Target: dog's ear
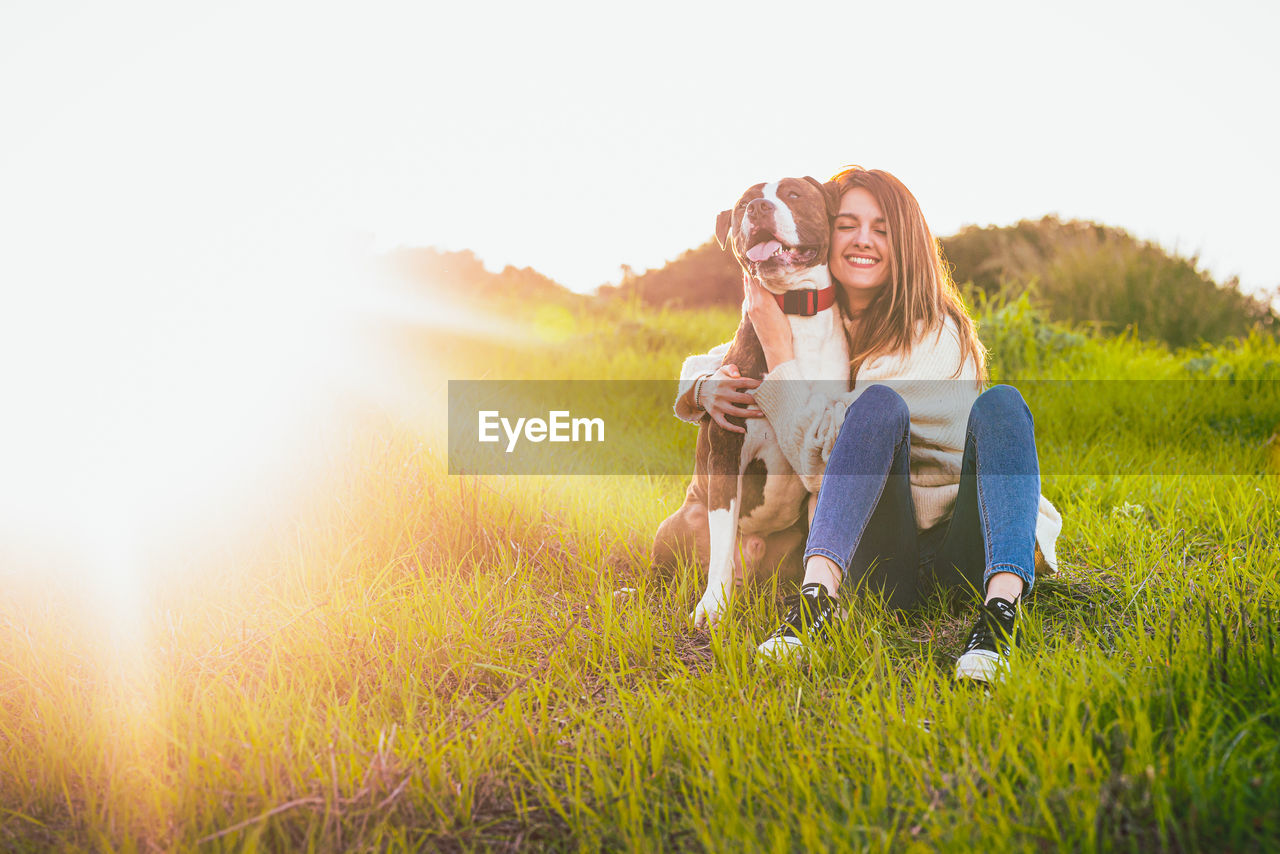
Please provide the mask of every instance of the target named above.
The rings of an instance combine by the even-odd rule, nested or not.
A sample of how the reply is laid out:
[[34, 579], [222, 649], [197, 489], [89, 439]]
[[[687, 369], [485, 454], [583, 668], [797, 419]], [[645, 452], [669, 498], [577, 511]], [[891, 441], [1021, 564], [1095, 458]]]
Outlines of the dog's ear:
[[829, 218], [834, 218], [839, 210], [839, 205], [840, 195], [839, 186], [834, 182], [828, 182], [824, 184], [809, 175], [803, 178], [817, 188], [823, 195], [826, 206], [827, 214]]
[[725, 210], [719, 213], [716, 223], [716, 238], [718, 243], [723, 250], [729, 248], [728, 237], [732, 221], [733, 210]]

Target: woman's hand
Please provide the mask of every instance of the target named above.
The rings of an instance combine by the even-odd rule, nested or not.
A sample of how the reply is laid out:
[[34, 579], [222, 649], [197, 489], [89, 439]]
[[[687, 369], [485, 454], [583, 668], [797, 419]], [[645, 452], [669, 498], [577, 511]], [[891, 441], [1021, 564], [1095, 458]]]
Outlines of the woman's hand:
[[754, 398], [743, 390], [758, 387], [761, 381], [750, 377], [741, 377], [737, 367], [731, 363], [722, 366], [703, 382], [696, 404], [700, 404], [718, 425], [729, 431], [745, 433], [745, 428], [733, 424], [726, 420], [727, 416], [733, 416], [747, 418], [763, 416], [763, 412], [754, 406]]
[[794, 359], [793, 337], [789, 322], [772, 294], [748, 274], [744, 274], [744, 299], [743, 308], [751, 320], [764, 352], [768, 369], [772, 370], [776, 365]]

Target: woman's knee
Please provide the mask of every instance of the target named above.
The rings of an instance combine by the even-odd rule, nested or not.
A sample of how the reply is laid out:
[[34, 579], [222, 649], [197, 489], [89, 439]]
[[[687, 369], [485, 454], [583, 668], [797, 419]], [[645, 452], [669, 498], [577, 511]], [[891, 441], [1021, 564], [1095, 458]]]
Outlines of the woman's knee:
[[894, 433], [902, 433], [906, 431], [910, 422], [910, 412], [907, 404], [900, 394], [887, 386], [876, 384], [869, 387], [851, 404], [845, 414], [844, 422], [847, 426], [852, 420], [859, 429], [869, 429]]
[[972, 406], [969, 419], [971, 427], [977, 423], [1007, 426], [1020, 420], [1033, 425], [1033, 420], [1029, 409], [1018, 389], [1008, 385], [995, 385], [983, 392]]

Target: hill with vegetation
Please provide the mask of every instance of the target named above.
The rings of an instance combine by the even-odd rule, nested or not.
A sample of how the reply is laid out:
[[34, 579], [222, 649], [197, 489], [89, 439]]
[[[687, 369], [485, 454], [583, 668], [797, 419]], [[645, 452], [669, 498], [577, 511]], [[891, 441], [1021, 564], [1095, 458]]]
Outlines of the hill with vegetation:
[[742, 299], [742, 272], [732, 253], [723, 249], [712, 239], [697, 247], [686, 251], [662, 267], [637, 273], [625, 267], [622, 280], [617, 286], [605, 285], [598, 289], [597, 294], [604, 300], [637, 300], [652, 307], [694, 308], [741, 305]]
[[968, 227], [941, 242], [957, 283], [971, 283], [987, 295], [1004, 294], [1015, 297], [1026, 292], [1051, 320], [1093, 327], [1108, 334], [1130, 330], [1142, 338], [1163, 341], [1173, 347], [1191, 346], [1201, 340], [1213, 343], [1248, 334], [1252, 330], [1277, 331], [1277, 316], [1265, 300], [1242, 293], [1237, 278], [1220, 284], [1198, 266], [1198, 259], [1170, 253], [1154, 243], [1138, 240], [1124, 230], [1082, 221], [1062, 221], [1052, 216], [1035, 221], [1025, 220], [1008, 227]]
[[497, 273], [491, 272], [471, 250], [447, 251], [431, 247], [405, 247], [378, 256], [378, 266], [381, 272], [423, 296], [438, 296], [453, 304], [469, 304], [504, 307], [522, 310], [531, 304], [553, 304], [575, 306], [590, 302], [591, 298], [574, 292], [530, 267], [519, 268], [509, 265]]
[[[1265, 300], [1241, 292], [1237, 279], [1220, 284], [1198, 267], [1197, 258], [1186, 258], [1134, 237], [1121, 229], [1088, 222], [1047, 217], [1003, 227], [969, 227], [940, 241], [956, 282], [990, 296], [1016, 298], [1025, 293], [1050, 321], [1115, 333], [1130, 330], [1142, 339], [1162, 341], [1175, 348], [1202, 342], [1216, 343], [1257, 330], [1274, 333], [1280, 326], [1276, 313]], [[741, 301], [741, 273], [732, 255], [710, 240], [657, 269], [627, 274], [619, 285], [602, 287], [598, 293], [605, 299], [631, 298], [652, 306], [697, 307], [738, 305]]]

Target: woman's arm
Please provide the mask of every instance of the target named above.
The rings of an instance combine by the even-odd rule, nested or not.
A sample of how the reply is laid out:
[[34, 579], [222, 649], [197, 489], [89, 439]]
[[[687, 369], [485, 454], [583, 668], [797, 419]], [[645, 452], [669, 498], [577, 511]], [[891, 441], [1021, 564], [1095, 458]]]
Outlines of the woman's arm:
[[780, 306], [770, 293], [756, 280], [744, 274], [744, 312], [749, 316], [765, 356], [767, 369], [771, 370], [777, 365], [794, 359], [794, 342], [791, 326]]
[[[726, 420], [728, 416], [747, 417], [763, 417], [763, 413], [754, 405], [754, 398], [745, 391], [759, 386], [760, 380], [741, 377], [735, 365], [721, 365], [722, 360], [732, 343], [728, 342], [714, 348], [707, 354], [688, 357], [683, 365], [674, 409], [676, 416], [683, 420], [696, 423], [707, 413], [725, 429], [736, 432], [745, 432], [744, 428], [735, 425]], [[692, 394], [696, 390], [700, 398], [695, 401]], [[697, 380], [704, 377], [700, 385]]]
[[691, 397], [692, 387], [699, 376], [713, 374], [721, 365], [724, 357], [732, 342], [726, 342], [713, 348], [708, 353], [690, 356], [684, 362], [681, 369], [677, 396], [675, 401], [674, 410], [677, 417], [684, 421], [693, 422], [699, 421], [705, 412], [702, 408], [694, 405]]

